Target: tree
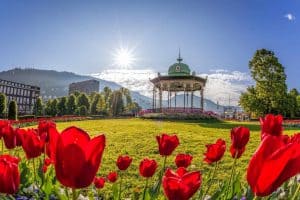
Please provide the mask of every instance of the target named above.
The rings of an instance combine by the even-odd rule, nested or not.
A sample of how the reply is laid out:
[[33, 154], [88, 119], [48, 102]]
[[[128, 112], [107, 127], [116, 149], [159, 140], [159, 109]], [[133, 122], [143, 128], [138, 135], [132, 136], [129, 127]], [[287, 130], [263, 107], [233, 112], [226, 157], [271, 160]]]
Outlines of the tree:
[[257, 115], [264, 115], [268, 113], [279, 114], [279, 113], [286, 114], [285, 110], [288, 99], [286, 81], [286, 75], [283, 66], [279, 63], [278, 59], [273, 52], [265, 49], [261, 49], [256, 51], [255, 55], [249, 63], [249, 68], [251, 72], [251, 75], [255, 82], [256, 83], [254, 87], [249, 87], [246, 92], [241, 95], [240, 100], [240, 104], [246, 112], [247, 111], [251, 112]]
[[87, 110], [86, 106], [83, 105], [79, 107], [77, 112], [79, 116], [86, 116], [88, 114], [88, 110]]
[[42, 116], [43, 114], [43, 105], [41, 97], [38, 97], [34, 105], [33, 110], [33, 114], [36, 116]]
[[117, 116], [121, 114], [122, 112], [123, 114], [124, 109], [124, 105], [122, 93], [120, 90], [115, 90], [117, 91], [113, 91], [113, 92], [110, 99], [111, 110], [111, 114], [114, 116]]
[[286, 105], [286, 109], [288, 113], [287, 113], [289, 117], [293, 118], [297, 116], [299, 114], [298, 111], [297, 97], [299, 94], [297, 90], [298, 89], [293, 88], [288, 94], [288, 103]]
[[8, 113], [8, 119], [11, 120], [17, 120], [17, 105], [16, 101], [13, 100], [9, 102]]
[[98, 94], [95, 95], [91, 104], [91, 114], [107, 114], [106, 105], [104, 98], [104, 96], [98, 93]]
[[54, 100], [50, 100], [47, 102], [45, 110], [47, 115], [54, 116], [56, 116], [57, 112], [57, 103], [58, 103], [57, 99], [52, 99]]
[[90, 108], [90, 104], [88, 96], [84, 93], [81, 93], [78, 97], [77, 104], [78, 108], [82, 106], [85, 106], [87, 109], [88, 112]]
[[71, 114], [75, 114], [76, 110], [76, 99], [75, 95], [71, 94], [68, 98], [66, 105], [67, 109], [67, 113], [73, 115]]
[[57, 114], [61, 116], [67, 114], [67, 104], [66, 106], [67, 102], [67, 98], [66, 97], [62, 97], [62, 99], [61, 97], [57, 105]]
[[5, 118], [6, 110], [6, 104], [7, 106], [6, 98], [5, 94], [1, 93], [0, 94], [0, 116], [1, 118]]

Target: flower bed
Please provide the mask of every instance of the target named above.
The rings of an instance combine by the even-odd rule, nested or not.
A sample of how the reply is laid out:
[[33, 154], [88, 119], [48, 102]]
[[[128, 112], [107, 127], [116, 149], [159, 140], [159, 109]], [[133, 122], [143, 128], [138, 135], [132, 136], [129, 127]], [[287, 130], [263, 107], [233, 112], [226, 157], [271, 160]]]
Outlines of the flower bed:
[[[159, 153], [164, 165], [158, 165], [156, 160], [149, 158], [145, 158], [137, 162], [132, 155], [120, 155], [116, 161], [116, 169], [112, 168], [110, 173], [98, 177], [101, 160], [106, 143], [106, 136], [101, 134], [91, 139], [85, 131], [73, 126], [66, 129], [61, 132], [57, 131], [55, 123], [47, 121], [40, 121], [37, 129], [22, 129], [13, 127], [8, 121], [0, 121], [0, 137], [5, 147], [9, 149], [10, 155], [3, 155], [3, 148], [0, 160], [0, 198], [11, 198], [24, 199], [28, 198], [43, 199], [63, 199], [83, 197], [90, 197], [90, 199], [104, 199], [100, 191], [108, 184], [112, 185], [111, 196], [105, 198], [114, 199], [123, 199], [124, 187], [130, 185], [123, 178], [134, 161], [139, 163], [139, 171], [135, 172], [145, 181], [143, 191], [137, 193], [134, 199], [161, 199], [164, 195], [168, 200], [183, 199], [204, 199], [209, 196], [213, 199], [225, 199], [242, 198], [252, 199], [256, 196], [269, 196], [272, 200], [281, 197], [288, 199], [299, 199], [296, 178], [288, 180], [300, 172], [300, 135], [296, 134], [290, 137], [282, 134], [282, 116], [267, 115], [262, 121], [261, 142], [254, 155], [250, 160], [247, 172], [247, 181], [249, 186], [241, 184], [244, 172], [238, 171], [239, 160], [246, 150], [250, 135], [249, 129], [241, 126], [232, 129], [230, 133], [231, 143], [228, 149], [224, 139], [220, 138], [213, 144], [207, 144], [204, 160], [205, 164], [212, 166], [210, 171], [205, 177], [202, 170], [191, 170], [190, 166], [193, 161], [193, 156], [185, 153], [177, 154], [175, 161], [175, 167], [171, 167], [166, 161], [180, 144], [180, 138], [176, 135], [160, 134], [152, 141], [157, 143]], [[230, 176], [229, 180], [215, 180], [216, 175], [221, 167], [220, 163], [226, 150], [230, 151], [233, 163], [229, 172]], [[20, 151], [24, 152], [26, 158], [20, 159]], [[156, 181], [153, 185], [148, 181], [151, 177]], [[216, 183], [217, 188], [210, 187]], [[203, 185], [208, 186], [204, 191]]]

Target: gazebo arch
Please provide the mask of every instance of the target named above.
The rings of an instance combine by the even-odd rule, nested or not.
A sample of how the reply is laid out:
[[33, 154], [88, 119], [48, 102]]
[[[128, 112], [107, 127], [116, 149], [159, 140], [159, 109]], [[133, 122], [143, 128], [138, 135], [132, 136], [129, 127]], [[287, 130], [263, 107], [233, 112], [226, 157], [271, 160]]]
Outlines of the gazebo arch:
[[[179, 55], [177, 59], [177, 62], [170, 66], [168, 71], [168, 75], [162, 75], [158, 72], [158, 76], [150, 80], [153, 84], [153, 99], [152, 106], [153, 112], [173, 111], [194, 112], [198, 111], [203, 112], [204, 108], [204, 91], [205, 85], [207, 81], [207, 77], [203, 78], [196, 75], [194, 71], [192, 74], [188, 65], [184, 63], [182, 63], [182, 59], [179, 50]], [[178, 107], [176, 103], [176, 97], [179, 92], [183, 92], [184, 100], [183, 107]], [[200, 107], [195, 109], [194, 104], [194, 95], [198, 90], [200, 94]], [[164, 92], [167, 92], [167, 107], [163, 107], [162, 102], [162, 97]], [[172, 97], [174, 94], [174, 103], [173, 101], [174, 107], [172, 107]], [[159, 101], [157, 106], [157, 95], [159, 100]], [[190, 108], [189, 105], [189, 95], [190, 97]]]

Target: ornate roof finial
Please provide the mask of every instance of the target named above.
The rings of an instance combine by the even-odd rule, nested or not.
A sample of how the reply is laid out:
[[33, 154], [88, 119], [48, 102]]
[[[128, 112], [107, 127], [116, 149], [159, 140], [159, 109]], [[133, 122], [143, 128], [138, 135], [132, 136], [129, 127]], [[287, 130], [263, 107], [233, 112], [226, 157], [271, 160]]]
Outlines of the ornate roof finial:
[[180, 47], [179, 49], [179, 54], [177, 60], [179, 63], [183, 60], [181, 57]]

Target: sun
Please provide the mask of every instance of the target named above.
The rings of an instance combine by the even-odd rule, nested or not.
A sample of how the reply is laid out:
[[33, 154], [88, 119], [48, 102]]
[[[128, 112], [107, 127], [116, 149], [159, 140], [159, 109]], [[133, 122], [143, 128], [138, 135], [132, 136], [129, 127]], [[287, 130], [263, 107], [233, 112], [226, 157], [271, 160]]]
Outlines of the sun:
[[120, 47], [113, 53], [113, 57], [114, 65], [118, 66], [119, 67], [127, 69], [128, 68], [132, 67], [136, 60], [133, 50], [132, 50], [128, 48]]

